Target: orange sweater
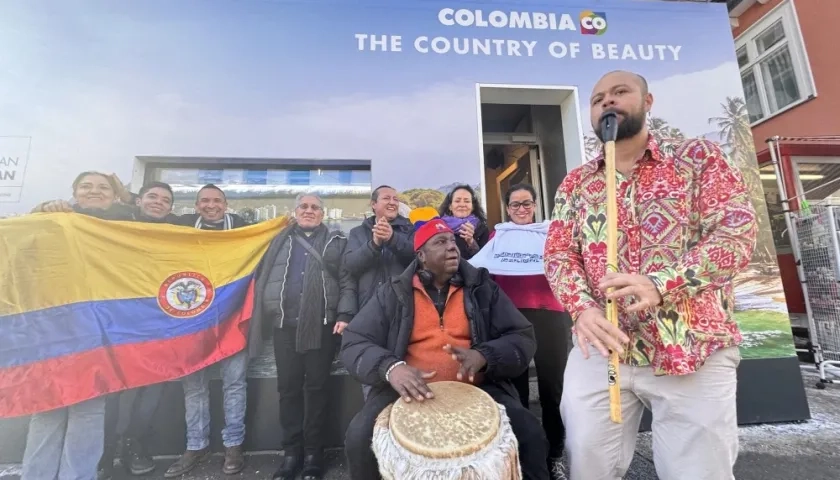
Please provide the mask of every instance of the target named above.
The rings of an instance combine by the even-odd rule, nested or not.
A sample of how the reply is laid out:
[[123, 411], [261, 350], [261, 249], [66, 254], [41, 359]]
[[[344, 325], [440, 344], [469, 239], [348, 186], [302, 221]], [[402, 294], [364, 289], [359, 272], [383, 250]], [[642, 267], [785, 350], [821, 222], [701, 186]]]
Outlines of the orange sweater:
[[427, 382], [446, 381], [457, 381], [456, 376], [461, 365], [442, 349], [447, 344], [464, 348], [471, 348], [470, 327], [464, 306], [464, 293], [462, 288], [451, 286], [449, 292], [442, 319], [438, 313], [436, 307], [417, 277], [413, 278], [414, 294], [414, 324], [405, 359], [406, 363], [423, 371], [434, 371], [438, 373]]

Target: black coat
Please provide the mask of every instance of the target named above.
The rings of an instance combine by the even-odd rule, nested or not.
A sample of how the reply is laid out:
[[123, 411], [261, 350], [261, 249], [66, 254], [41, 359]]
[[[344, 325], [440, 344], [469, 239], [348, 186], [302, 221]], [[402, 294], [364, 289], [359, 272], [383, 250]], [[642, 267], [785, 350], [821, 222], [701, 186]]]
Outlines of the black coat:
[[[485, 382], [499, 383], [512, 394], [516, 395], [510, 380], [517, 377], [527, 370], [536, 350], [536, 342], [533, 327], [492, 279], [485, 268], [476, 269], [462, 259], [458, 268], [463, 280], [465, 311], [470, 323], [472, 348], [482, 353], [486, 360]], [[404, 359], [412, 332], [414, 321], [413, 289], [412, 282], [417, 266], [415, 261], [402, 273], [377, 289], [374, 295], [343, 332], [340, 358], [349, 373], [361, 382], [379, 388], [387, 386], [385, 375], [387, 370], [393, 363]]]
[[73, 206], [75, 212], [104, 220], [113, 221], [130, 221], [143, 223], [179, 225], [179, 217], [171, 213], [161, 219], [149, 217], [141, 213], [138, 207], [115, 202], [110, 208], [104, 210], [100, 209], [87, 209], [79, 207], [78, 204]]
[[[323, 265], [310, 255], [304, 274], [303, 296], [300, 305], [300, 319], [297, 327], [296, 348], [299, 352], [321, 348], [322, 327], [335, 322], [338, 315], [354, 316], [357, 311], [357, 300], [354, 281], [341, 262], [347, 241], [343, 233], [339, 231], [330, 232], [322, 223], [312, 234], [311, 246], [322, 255]], [[277, 235], [270, 245], [260, 265], [255, 286], [256, 308], [263, 324], [282, 327], [284, 318], [282, 291], [288, 276], [289, 259], [293, 242], [297, 243], [293, 235], [297, 232], [297, 226], [290, 226]]]
[[83, 208], [76, 204], [71, 208], [77, 213], [109, 221], [134, 221], [137, 211], [136, 207], [120, 203], [115, 203], [107, 209], [97, 209]]
[[391, 223], [393, 234], [392, 238], [380, 248], [375, 245], [372, 240], [373, 236], [372, 230], [376, 220], [375, 217], [368, 217], [363, 224], [352, 229], [349, 234], [344, 260], [344, 264], [349, 272], [353, 275], [358, 285], [358, 304], [360, 308], [373, 294], [376, 288], [386, 282], [390, 277], [401, 274], [414, 259], [415, 255], [413, 248], [414, 234], [413, 227], [409, 220], [399, 215]]
[[[177, 224], [179, 225], [196, 228], [196, 226], [200, 218], [200, 214], [196, 213], [191, 214], [186, 214], [177, 216]], [[244, 227], [249, 225], [244, 218], [236, 214], [226, 214], [230, 221], [230, 228], [235, 229]]]

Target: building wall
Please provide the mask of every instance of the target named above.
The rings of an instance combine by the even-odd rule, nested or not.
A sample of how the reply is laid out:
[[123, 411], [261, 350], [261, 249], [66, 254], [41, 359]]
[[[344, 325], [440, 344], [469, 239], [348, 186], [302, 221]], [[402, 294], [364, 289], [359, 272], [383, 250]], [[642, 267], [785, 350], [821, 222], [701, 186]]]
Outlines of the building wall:
[[[793, 0], [816, 88], [816, 97], [778, 115], [765, 120], [752, 127], [757, 152], [766, 149], [766, 139], [774, 135], [787, 136], [814, 136], [840, 134], [840, 120], [837, 113], [840, 109], [840, 57], [837, 52], [836, 41], [836, 26], [840, 24], [840, 0]], [[766, 5], [756, 4], [739, 17], [739, 26], [732, 31], [735, 38], [768, 13], [784, 0], [770, 0]]]

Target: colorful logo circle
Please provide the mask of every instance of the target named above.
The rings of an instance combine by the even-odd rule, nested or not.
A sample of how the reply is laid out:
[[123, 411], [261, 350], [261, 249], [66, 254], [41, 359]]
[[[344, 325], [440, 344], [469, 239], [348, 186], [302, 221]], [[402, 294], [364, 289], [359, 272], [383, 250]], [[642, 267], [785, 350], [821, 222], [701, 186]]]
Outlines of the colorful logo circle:
[[194, 317], [205, 311], [212, 303], [215, 296], [214, 287], [207, 277], [197, 272], [180, 272], [171, 275], [161, 284], [158, 295], [158, 304], [163, 311], [172, 317], [181, 318], [187, 318]]
[[607, 28], [606, 14], [603, 12], [594, 12], [590, 10], [587, 10], [580, 13], [580, 28], [581, 34], [588, 35], [602, 35], [606, 32]]

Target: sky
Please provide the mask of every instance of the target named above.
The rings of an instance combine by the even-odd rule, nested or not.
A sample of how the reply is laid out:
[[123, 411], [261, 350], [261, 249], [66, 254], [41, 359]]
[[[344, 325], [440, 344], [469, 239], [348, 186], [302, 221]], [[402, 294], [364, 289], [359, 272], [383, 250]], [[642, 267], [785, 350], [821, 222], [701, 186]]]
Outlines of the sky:
[[[0, 9], [0, 135], [32, 136], [29, 164], [20, 203], [0, 203], [0, 214], [28, 211], [39, 200], [68, 197], [71, 179], [81, 170], [98, 169], [115, 173], [129, 182], [135, 155], [233, 156], [372, 159], [374, 183], [392, 183], [400, 189], [419, 187], [434, 188], [457, 181], [479, 182], [475, 86], [476, 82], [578, 86], [584, 118], [588, 120], [587, 97], [596, 80], [610, 69], [630, 69], [647, 76], [655, 99], [653, 113], [694, 136], [712, 131], [707, 118], [718, 115], [726, 96], [743, 96], [725, 5], [627, 0], [595, 1], [383, 1], [177, 0], [56, 2], [45, 0], [3, 0]], [[446, 7], [483, 11], [569, 13], [575, 25], [575, 31], [443, 26], [437, 12]], [[417, 36], [537, 41], [533, 57], [420, 54], [411, 45]], [[588, 57], [591, 43], [680, 45], [679, 61], [597, 60]], [[359, 52], [354, 34], [402, 35], [403, 52]], [[578, 15], [585, 9], [605, 13], [608, 27], [604, 35], [581, 35]], [[581, 43], [580, 57], [558, 59], [546, 54], [549, 42]]]

